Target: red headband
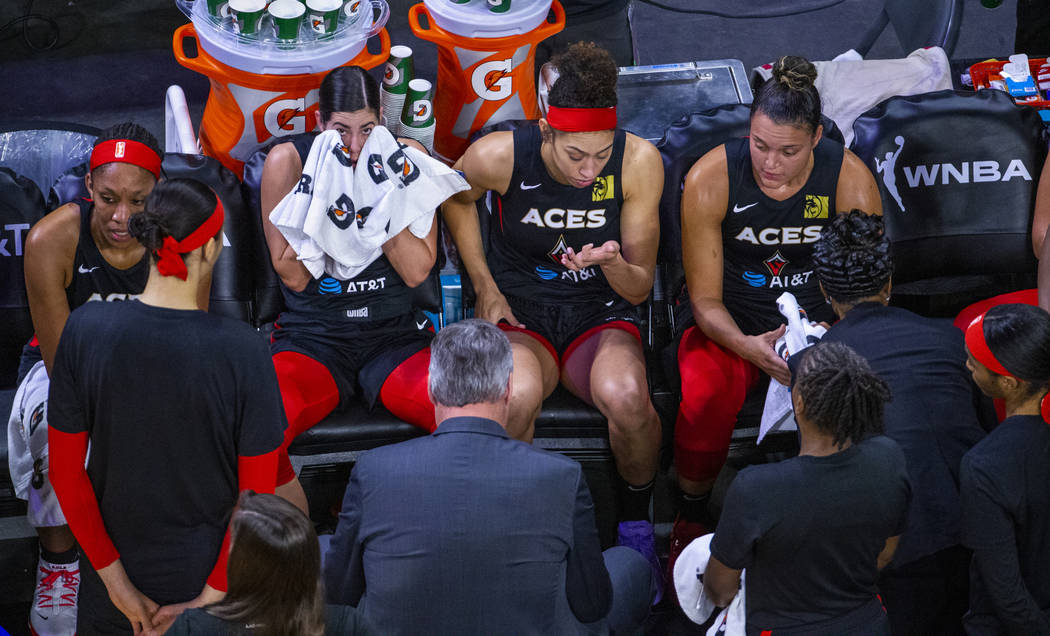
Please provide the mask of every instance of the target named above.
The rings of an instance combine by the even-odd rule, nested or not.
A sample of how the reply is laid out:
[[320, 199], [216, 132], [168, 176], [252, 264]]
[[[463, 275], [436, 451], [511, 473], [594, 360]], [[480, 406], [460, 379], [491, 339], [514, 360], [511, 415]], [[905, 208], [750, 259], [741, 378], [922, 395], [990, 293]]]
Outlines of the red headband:
[[128, 163], [142, 168], [153, 174], [156, 180], [160, 178], [162, 159], [153, 149], [143, 143], [131, 140], [121, 139], [112, 139], [100, 143], [94, 147], [91, 154], [89, 166], [91, 171], [104, 164], [115, 162]]
[[216, 196], [217, 203], [211, 216], [200, 226], [179, 242], [171, 236], [165, 237], [162, 246], [155, 253], [158, 259], [157, 268], [162, 276], [174, 276], [186, 281], [188, 273], [185, 262], [180, 255], [191, 252], [202, 246], [222, 229], [224, 221], [224, 209], [220, 199]]
[[566, 108], [549, 105], [547, 111], [546, 119], [549, 125], [557, 130], [565, 132], [584, 132], [599, 131], [615, 129], [617, 125], [616, 107], [596, 108]]
[[[965, 332], [965, 343], [968, 350], [975, 360], [979, 362], [994, 373], [1018, 379], [1015, 375], [1008, 371], [997, 359], [991, 351], [986, 342], [983, 329], [983, 320], [986, 314], [981, 314], [970, 323]], [[1050, 392], [1041, 399], [1041, 413], [1044, 420], [1050, 423]]]

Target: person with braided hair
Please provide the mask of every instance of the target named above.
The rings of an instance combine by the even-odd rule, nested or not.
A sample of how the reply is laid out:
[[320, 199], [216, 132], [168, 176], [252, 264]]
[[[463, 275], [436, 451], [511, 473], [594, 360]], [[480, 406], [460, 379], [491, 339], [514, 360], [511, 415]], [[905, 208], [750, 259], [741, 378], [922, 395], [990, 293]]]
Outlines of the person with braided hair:
[[966, 454], [962, 461], [961, 480], [964, 544], [972, 550], [970, 609], [963, 621], [968, 634], [1050, 635], [1050, 425], [1050, 315], [1038, 307], [1022, 304], [1007, 304], [993, 307], [973, 320], [964, 333], [969, 367], [975, 382], [986, 395], [1004, 400], [1006, 419]]
[[744, 468], [730, 485], [720, 522], [711, 543], [711, 557], [703, 577], [704, 589], [717, 606], [727, 605], [739, 589], [741, 570], [746, 568], [745, 602], [748, 636], [771, 632], [777, 636], [811, 634], [890, 635], [889, 623], [877, 594], [877, 571], [890, 562], [905, 524], [910, 490], [903, 453], [894, 441], [882, 435], [884, 405], [891, 395], [888, 386], [855, 351], [840, 342], [821, 342], [792, 357], [792, 399], [800, 436], [800, 455], [781, 462]]
[[682, 394], [675, 430], [675, 460], [682, 497], [671, 541], [670, 568], [679, 552], [693, 537], [701, 535], [708, 494], [726, 458], [733, 428], [748, 391], [765, 375], [787, 385], [789, 375], [785, 361], [772, 349], [785, 328], [775, 300], [789, 290], [812, 320], [830, 321], [834, 316], [820, 294], [811, 261], [813, 244], [836, 212], [856, 208], [881, 215], [881, 200], [873, 175], [859, 158], [822, 134], [820, 97], [814, 85], [816, 68], [802, 57], [781, 57], [773, 68], [773, 78], [759, 89], [751, 106], [750, 137], [723, 143], [700, 158], [686, 176], [682, 198], [683, 261], [688, 292], [678, 300], [686, 327], [677, 347]]
[[905, 456], [913, 491], [907, 526], [892, 564], [881, 573], [879, 586], [894, 634], [956, 634], [962, 631], [962, 617], [967, 608], [969, 553], [961, 544], [960, 464], [965, 453], [986, 435], [982, 426], [994, 424], [994, 415], [968, 374], [961, 333], [947, 320], [930, 319], [889, 305], [892, 284], [893, 262], [883, 219], [855, 210], [832, 219], [814, 246], [813, 263], [822, 291], [839, 319], [824, 336], [824, 341], [845, 343], [866, 359], [873, 371], [888, 383], [893, 397], [885, 409], [885, 434], [899, 444]]

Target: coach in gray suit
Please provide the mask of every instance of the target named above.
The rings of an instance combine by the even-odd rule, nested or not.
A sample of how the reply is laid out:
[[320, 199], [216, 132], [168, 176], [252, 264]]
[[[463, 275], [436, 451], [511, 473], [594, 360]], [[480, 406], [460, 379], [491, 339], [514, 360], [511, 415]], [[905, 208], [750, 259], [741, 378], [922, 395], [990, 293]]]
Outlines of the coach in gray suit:
[[507, 418], [512, 360], [509, 342], [499, 329], [483, 320], [466, 320], [442, 329], [432, 343], [429, 386], [439, 426], [432, 435], [364, 453], [354, 467], [324, 569], [329, 602], [356, 605], [383, 634], [522, 634], [633, 633], [639, 631], [649, 609], [650, 569], [644, 558], [626, 547], [600, 551], [591, 496], [578, 462], [509, 438], [502, 427]]

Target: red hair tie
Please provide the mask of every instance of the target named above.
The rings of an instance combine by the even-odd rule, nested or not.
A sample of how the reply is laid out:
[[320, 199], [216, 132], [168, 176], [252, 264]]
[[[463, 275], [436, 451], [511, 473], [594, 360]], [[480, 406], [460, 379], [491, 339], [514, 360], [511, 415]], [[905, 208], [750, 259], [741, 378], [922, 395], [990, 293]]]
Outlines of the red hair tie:
[[546, 119], [550, 126], [560, 131], [567, 132], [589, 132], [615, 129], [617, 125], [617, 118], [616, 107], [596, 108], [567, 108], [550, 105], [547, 110]]
[[164, 238], [162, 246], [154, 252], [157, 258], [157, 269], [162, 276], [175, 276], [183, 280], [187, 280], [188, 272], [185, 262], [181, 255], [192, 251], [202, 246], [222, 229], [224, 221], [224, 210], [220, 198], [216, 196], [217, 203], [213, 212], [208, 219], [181, 241], [177, 241], [170, 235]]
[[140, 142], [124, 139], [114, 139], [101, 142], [93, 148], [90, 158], [89, 167], [91, 171], [104, 164], [115, 162], [128, 163], [144, 169], [153, 174], [155, 180], [160, 178], [162, 159], [155, 151], [148, 146]]

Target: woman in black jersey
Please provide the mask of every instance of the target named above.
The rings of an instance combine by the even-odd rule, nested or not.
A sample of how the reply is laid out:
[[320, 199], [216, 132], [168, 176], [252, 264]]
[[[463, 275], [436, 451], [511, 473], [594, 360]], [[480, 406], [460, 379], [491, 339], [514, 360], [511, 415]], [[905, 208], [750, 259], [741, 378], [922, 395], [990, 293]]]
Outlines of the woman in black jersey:
[[967, 363], [978, 386], [988, 396], [1004, 400], [1006, 419], [963, 457], [961, 476], [963, 516], [963, 543], [972, 550], [970, 609], [963, 621], [967, 634], [1050, 634], [1050, 424], [1050, 400], [1046, 399], [1050, 388], [1050, 316], [1040, 308], [1021, 304], [997, 305], [975, 319], [966, 330]]
[[[286, 307], [276, 322], [271, 348], [289, 425], [279, 467], [278, 493], [306, 510], [306, 498], [287, 457], [287, 446], [300, 433], [310, 428], [361, 389], [369, 406], [379, 401], [397, 417], [431, 432], [435, 426], [433, 408], [427, 395], [428, 344], [433, 335], [426, 317], [412, 306], [410, 290], [425, 281], [436, 261], [438, 223], [424, 239], [414, 236], [408, 227], [383, 245], [383, 254], [350, 282], [327, 276], [315, 280], [280, 231], [269, 220], [272, 210], [298, 183], [316, 131], [272, 147], [265, 160], [260, 191], [262, 221], [271, 261], [280, 279]], [[317, 128], [338, 131], [354, 165], [368, 136], [381, 121], [378, 83], [358, 66], [334, 68], [321, 82]], [[414, 140], [400, 139], [401, 143], [423, 148]]]
[[226, 536], [228, 515], [243, 488], [272, 493], [284, 423], [276, 379], [265, 343], [245, 324], [201, 311], [198, 300], [222, 249], [223, 206], [208, 187], [194, 180], [176, 179], [160, 182], [145, 201], [145, 210], [129, 219], [127, 232], [151, 254], [150, 276], [140, 298], [123, 303], [86, 303], [70, 315], [56, 353], [52, 375], [48, 434], [54, 490], [89, 563], [83, 563], [77, 634], [163, 632], [179, 612], [221, 599], [226, 588]]
[[[19, 385], [9, 421], [9, 468], [17, 495], [28, 501], [27, 519], [39, 532], [41, 553], [33, 605], [29, 618], [32, 629], [41, 636], [72, 633], [75, 627], [77, 590], [79, 585], [78, 557], [73, 537], [48, 481], [47, 408], [49, 378], [59, 338], [71, 311], [90, 301], [119, 301], [143, 292], [150, 266], [143, 246], [128, 233], [128, 220], [141, 211], [161, 172], [162, 150], [153, 135], [137, 124], [121, 123], [102, 131], [95, 141], [84, 183], [90, 196], [62, 205], [35, 224], [27, 236], [25, 247], [25, 274], [27, 294], [35, 334], [23, 350], [19, 367]], [[202, 301], [206, 302], [208, 289], [204, 288]]]
[[773, 78], [759, 89], [751, 107], [750, 136], [720, 145], [699, 159], [686, 176], [682, 200], [683, 259], [694, 325], [685, 330], [677, 350], [682, 383], [682, 398], [675, 430], [675, 460], [684, 501], [672, 535], [671, 562], [691, 539], [699, 535], [707, 497], [726, 457], [733, 426], [747, 392], [763, 373], [786, 385], [789, 377], [786, 363], [772, 349], [784, 329], [775, 301], [782, 292], [791, 291], [812, 320], [833, 320], [833, 314], [820, 293], [811, 263], [812, 247], [833, 213], [854, 208], [881, 215], [881, 201], [872, 173], [851, 151], [822, 136], [820, 97], [813, 84], [817, 74], [813, 65], [799, 57], [784, 57], [774, 65]]
[[[511, 340], [514, 358], [509, 434], [531, 442], [534, 419], [559, 381], [573, 393], [597, 407], [609, 420], [610, 442], [624, 485], [620, 527], [621, 543], [636, 547], [655, 564], [648, 510], [660, 439], [660, 424], [649, 397], [645, 366], [634, 306], [646, 300], [652, 286], [659, 233], [657, 207], [663, 179], [662, 163], [654, 145], [615, 126], [617, 68], [607, 52], [590, 43], [577, 43], [553, 61], [561, 76], [551, 88], [547, 118], [513, 132], [495, 132], [473, 143], [456, 165], [473, 188], [450, 198], [442, 209], [477, 295], [475, 315], [500, 325]], [[498, 195], [489, 251], [485, 253], [474, 203], [489, 189]]]
[[792, 357], [792, 399], [800, 436], [800, 455], [782, 462], [748, 467], [737, 474], [726, 495], [724, 510], [710, 545], [711, 555], [702, 582], [715, 605], [726, 606], [739, 591], [741, 572], [745, 568], [746, 634], [889, 636], [890, 626], [878, 596], [877, 572], [890, 562], [905, 526], [910, 490], [903, 453], [895, 442], [881, 435], [884, 406], [890, 395], [888, 386], [857, 353], [842, 343], [822, 342]]

